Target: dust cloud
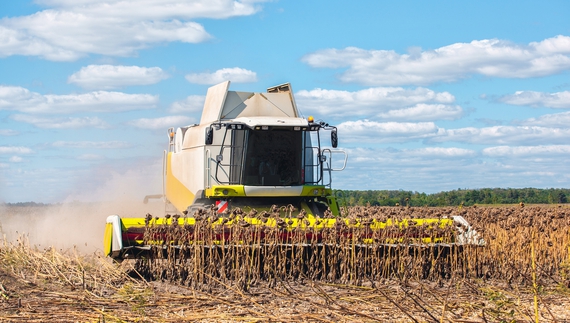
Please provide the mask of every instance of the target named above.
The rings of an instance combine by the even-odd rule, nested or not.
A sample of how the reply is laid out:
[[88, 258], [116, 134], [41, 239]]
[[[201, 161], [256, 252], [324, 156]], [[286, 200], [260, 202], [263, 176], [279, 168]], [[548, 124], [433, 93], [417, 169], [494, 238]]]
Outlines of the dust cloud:
[[[90, 181], [86, 180], [60, 204], [32, 206], [26, 205], [0, 205], [0, 234], [7, 243], [16, 243], [18, 239], [27, 239], [31, 245], [41, 248], [53, 247], [63, 251], [69, 251], [75, 248], [82, 253], [100, 252], [103, 248], [103, 237], [107, 216], [116, 214], [122, 217], [135, 217], [142, 218], [148, 213], [158, 216], [164, 215], [165, 209], [162, 200], [150, 200], [148, 204], [143, 204], [144, 195], [160, 194], [162, 190], [161, 165], [159, 163], [122, 172], [107, 172], [104, 181], [99, 180], [98, 186], [82, 185]], [[93, 173], [92, 177], [101, 175]]]
[[0, 212], [4, 215], [0, 216], [0, 232], [9, 243], [14, 243], [21, 238], [29, 241], [30, 245], [40, 248], [53, 247], [63, 251], [68, 251], [74, 248], [83, 253], [89, 253], [102, 251], [103, 245], [103, 236], [107, 215], [117, 214], [123, 217], [143, 217], [147, 213], [161, 216], [164, 212], [164, 205], [158, 201], [147, 204], [143, 204], [141, 200], [135, 201], [124, 200], [119, 202], [75, 203], [67, 203], [59, 205], [41, 206], [6, 206]]

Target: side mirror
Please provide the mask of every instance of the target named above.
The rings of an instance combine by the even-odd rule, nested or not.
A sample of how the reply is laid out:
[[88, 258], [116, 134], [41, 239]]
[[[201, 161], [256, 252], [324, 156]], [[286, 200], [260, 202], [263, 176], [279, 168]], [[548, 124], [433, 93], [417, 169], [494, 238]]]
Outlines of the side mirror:
[[205, 145], [211, 145], [213, 142], [213, 129], [210, 125], [210, 127], [206, 128], [205, 141]]
[[335, 129], [334, 128], [331, 132], [331, 144], [333, 148], [337, 148], [338, 144], [338, 139], [337, 130]]

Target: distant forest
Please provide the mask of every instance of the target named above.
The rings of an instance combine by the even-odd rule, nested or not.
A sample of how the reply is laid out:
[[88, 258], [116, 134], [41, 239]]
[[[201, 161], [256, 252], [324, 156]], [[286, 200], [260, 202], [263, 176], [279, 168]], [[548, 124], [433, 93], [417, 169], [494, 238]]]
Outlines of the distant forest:
[[341, 206], [355, 206], [359, 205], [363, 206], [367, 205], [378, 206], [394, 206], [398, 205], [405, 206], [458, 206], [462, 204], [468, 206], [479, 204], [497, 205], [498, 204], [517, 204], [521, 202], [528, 204], [549, 204], [568, 203], [568, 198], [570, 195], [570, 189], [556, 189], [552, 188], [548, 189], [526, 188], [519, 189], [505, 188], [485, 188], [481, 189], [461, 189], [431, 194], [399, 190], [370, 190], [364, 191], [334, 190]]
[[14, 206], [25, 207], [42, 207], [54, 205], [61, 205], [61, 203], [53, 204], [45, 203], [27, 202], [19, 202], [15, 203], [0, 203], [0, 205]]
[[[507, 188], [485, 188], [481, 189], [461, 189], [430, 194], [409, 191], [397, 190], [368, 190], [364, 191], [346, 190], [334, 190], [334, 194], [336, 195], [341, 206], [364, 206], [368, 205], [375, 206], [453, 206], [460, 206], [458, 205], [471, 206], [477, 204], [497, 205], [500, 204], [517, 204], [521, 202], [528, 204], [555, 204], [568, 203], [568, 198], [570, 195], [570, 189], [556, 189], [552, 188], [548, 189], [526, 188], [519, 189]], [[39, 207], [53, 205], [61, 205], [61, 203], [53, 204], [49, 204], [30, 202], [22, 202], [18, 203], [6, 203], [3, 205], [14, 206], [34, 206]]]

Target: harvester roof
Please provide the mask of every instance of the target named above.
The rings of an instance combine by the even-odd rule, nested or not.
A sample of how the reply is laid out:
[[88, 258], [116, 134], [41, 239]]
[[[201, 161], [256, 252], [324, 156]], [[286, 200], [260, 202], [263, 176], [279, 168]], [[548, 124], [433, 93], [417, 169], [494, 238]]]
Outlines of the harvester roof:
[[298, 118], [299, 114], [293, 97], [290, 85], [282, 86], [280, 91], [264, 93], [229, 91], [230, 80], [213, 86], [208, 89], [200, 124], [206, 124], [223, 120], [229, 120], [247, 117], [256, 117], [263, 116], [269, 119], [282, 118]]
[[240, 117], [232, 120], [233, 122], [246, 124], [248, 127], [253, 128], [260, 126], [283, 127], [290, 127], [301, 126], [305, 127], [308, 125], [308, 121], [303, 118], [281, 117], [276, 118], [272, 117], [262, 116], [264, 117]]

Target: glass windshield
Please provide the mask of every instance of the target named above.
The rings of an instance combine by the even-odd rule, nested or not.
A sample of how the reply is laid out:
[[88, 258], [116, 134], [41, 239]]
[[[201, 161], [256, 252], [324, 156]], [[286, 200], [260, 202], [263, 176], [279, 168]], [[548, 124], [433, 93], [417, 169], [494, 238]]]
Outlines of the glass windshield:
[[270, 130], [249, 130], [246, 147], [246, 152], [244, 156], [244, 185], [265, 186], [277, 186], [300, 185], [302, 184], [304, 172], [303, 168], [304, 138], [304, 131], [294, 131], [287, 129], [274, 129]]

